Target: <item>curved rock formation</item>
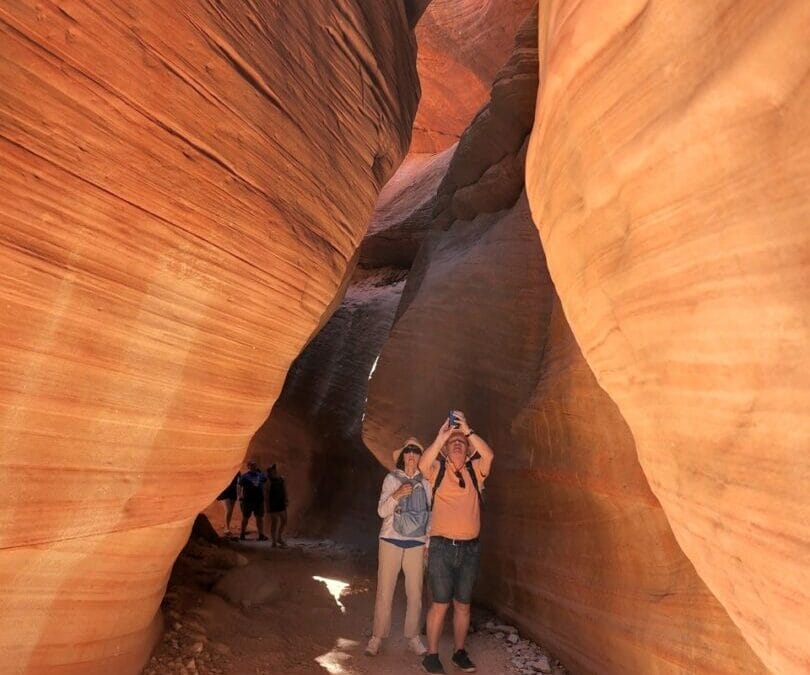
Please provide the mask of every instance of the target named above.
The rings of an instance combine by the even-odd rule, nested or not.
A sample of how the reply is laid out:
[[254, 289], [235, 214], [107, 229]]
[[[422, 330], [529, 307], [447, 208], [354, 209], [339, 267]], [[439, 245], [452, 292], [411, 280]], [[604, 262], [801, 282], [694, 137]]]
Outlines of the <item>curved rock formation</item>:
[[[375, 509], [377, 493], [383, 474], [365, 447], [360, 432], [369, 374], [384, 344], [402, 293], [406, 276], [434, 220], [439, 183], [445, 178], [460, 134], [487, 98], [491, 79], [508, 56], [515, 33], [531, 9], [534, 0], [471, 2], [467, 0], [433, 0], [427, 8], [424, 0], [411, 0], [406, 6], [411, 23], [421, 16], [415, 32], [419, 46], [417, 65], [423, 90], [409, 155], [381, 193], [359, 253], [359, 268], [348, 284], [345, 299], [324, 328], [307, 347], [291, 369], [283, 392], [267, 421], [251, 441], [249, 452], [263, 463], [281, 461], [292, 495], [290, 521], [292, 527], [305, 527], [308, 533], [343, 538], [367, 546], [374, 544], [378, 522]], [[522, 142], [532, 118], [534, 90], [525, 98], [529, 116], [514, 115], [523, 120]], [[506, 203], [514, 204], [522, 188], [522, 177]], [[529, 66], [526, 72], [514, 74], [536, 80], [536, 65]], [[442, 189], [451, 196], [457, 186]], [[531, 33], [537, 31], [532, 23], [528, 24]]]
[[508, 498], [489, 511], [487, 526], [499, 533], [492, 545], [508, 546], [498, 540], [500, 536], [513, 542], [510, 554], [490, 558], [482, 576], [484, 597], [500, 599], [501, 610], [576, 666], [577, 673], [762, 673], [766, 671], [716, 599], [712, 596], [678, 546], [658, 501], [652, 494], [639, 465], [631, 432], [585, 363], [555, 295], [537, 386], [532, 399], [513, 423], [509, 462], [493, 475], [492, 497], [499, 486], [508, 486]]
[[527, 183], [534, 216], [564, 310], [589, 365], [632, 429], [643, 469], [683, 551], [766, 665], [778, 673], [804, 673], [810, 669], [810, 596], [810, 536], [808, 529], [810, 382], [807, 300], [810, 267], [809, 136], [810, 7], [806, 2], [650, 3], [632, 0], [612, 4], [608, 14], [599, 0], [544, 3], [540, 19], [541, 61], [546, 66], [528, 160]]
[[383, 268], [389, 266], [405, 269], [410, 268], [431, 225], [436, 202], [436, 192], [439, 184], [445, 175], [456, 146], [454, 145], [444, 151], [436, 154], [409, 154], [396, 173], [381, 192], [369, 230], [361, 243], [359, 264], [366, 269]]
[[0, 346], [0, 448], [0, 662], [4, 673], [136, 673], [147, 655], [165, 579], [194, 517], [227, 479], [281, 388], [288, 367], [327, 312], [362, 236], [377, 194], [407, 149], [418, 89], [413, 39], [402, 0], [221, 3], [183, 1], [110, 7], [99, 3], [13, 4], [0, 7], [0, 177], [0, 297], [6, 319]]
[[413, 433], [429, 443], [450, 406], [464, 409], [475, 427], [497, 450], [495, 469], [489, 484], [482, 534], [483, 560], [477, 597], [517, 623], [523, 632], [549, 647], [578, 673], [762, 673], [765, 669], [678, 546], [667, 521], [640, 468], [632, 435], [613, 402], [599, 387], [577, 347], [555, 293], [522, 189], [521, 172], [499, 168], [521, 164], [533, 118], [537, 63], [531, 44], [536, 34], [528, 27], [518, 35], [516, 51], [493, 86], [492, 100], [465, 133], [438, 190], [434, 218], [406, 284], [398, 315], [370, 383], [363, 439], [383, 464], [402, 436]]
[[358, 269], [340, 307], [291, 367], [283, 390], [270, 416], [251, 441], [248, 453], [264, 466], [277, 461], [286, 478], [290, 497], [289, 521], [292, 528], [305, 531], [308, 536], [324, 536], [367, 548], [374, 545], [379, 527], [376, 510], [379, 491], [385, 472], [368, 452], [361, 439], [361, 427], [369, 377], [388, 334], [405, 281], [405, 272], [397, 269], [377, 269], [370, 272]]
[[437, 153], [453, 145], [488, 98], [491, 83], [510, 51], [516, 30], [535, 4], [535, 0], [431, 0], [416, 29], [418, 45], [418, 67], [422, 92], [422, 97], [415, 122], [411, 153]]

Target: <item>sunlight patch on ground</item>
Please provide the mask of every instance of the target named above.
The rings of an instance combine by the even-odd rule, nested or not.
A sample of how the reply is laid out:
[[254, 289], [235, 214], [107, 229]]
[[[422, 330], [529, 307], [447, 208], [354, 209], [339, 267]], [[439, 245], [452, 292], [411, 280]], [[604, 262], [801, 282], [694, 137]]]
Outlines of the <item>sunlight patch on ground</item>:
[[[332, 675], [349, 675], [355, 671], [349, 668], [350, 655], [342, 651], [359, 646], [358, 642], [351, 640], [342, 638], [338, 638], [336, 645], [331, 651], [314, 659], [319, 665]], [[326, 581], [319, 577], [312, 577], [318, 580]]]
[[346, 613], [346, 609], [340, 599], [344, 591], [348, 588], [349, 584], [336, 579], [332, 579], [319, 576], [313, 576], [312, 578], [317, 581], [321, 582], [325, 584], [329, 593], [331, 594], [340, 610], [344, 614]]

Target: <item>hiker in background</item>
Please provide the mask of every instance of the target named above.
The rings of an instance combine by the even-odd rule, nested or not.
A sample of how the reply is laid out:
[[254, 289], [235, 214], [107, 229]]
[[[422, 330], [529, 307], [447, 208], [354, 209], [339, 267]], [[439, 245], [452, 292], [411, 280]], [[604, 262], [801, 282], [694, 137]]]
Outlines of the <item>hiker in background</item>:
[[264, 535], [263, 524], [265, 497], [265, 490], [267, 478], [255, 461], [249, 461], [247, 465], [248, 471], [240, 477], [238, 483], [240, 506], [242, 513], [240, 540], [245, 540], [246, 530], [251, 515], [255, 515], [259, 541], [265, 541], [269, 538]]
[[272, 546], [286, 549], [287, 545], [283, 537], [287, 522], [287, 508], [289, 502], [286, 489], [285, 479], [278, 474], [277, 464], [273, 463], [267, 470], [268, 484], [267, 510], [270, 516]]
[[225, 518], [224, 537], [232, 537], [231, 524], [234, 507], [237, 497], [237, 486], [241, 473], [237, 472], [228, 486], [217, 496], [217, 501], [221, 502], [223, 506], [225, 514]]
[[374, 656], [379, 652], [383, 639], [387, 638], [390, 633], [392, 602], [400, 570], [404, 572], [407, 603], [404, 631], [410, 650], [419, 655], [424, 654], [426, 650], [419, 636], [425, 549], [430, 515], [430, 487], [418, 471], [418, 461], [423, 451], [421, 444], [414, 438], [409, 438], [403, 446], [392, 453], [395, 467], [384, 479], [378, 505], [378, 515], [383, 519], [379, 537], [379, 548], [377, 590], [372, 635], [365, 650], [365, 655]]
[[480, 523], [481, 489], [490, 472], [494, 454], [489, 445], [471, 429], [462, 411], [451, 411], [433, 442], [422, 455], [419, 462], [419, 468], [431, 484], [433, 501], [428, 564], [428, 583], [433, 601], [427, 615], [428, 652], [421, 663], [426, 673], [445, 673], [438, 655], [438, 644], [447, 610], [452, 600], [453, 606], [454, 665], [465, 672], [475, 672], [475, 667], [464, 647], [469, 627], [472, 590], [479, 569], [480, 555], [479, 539]]

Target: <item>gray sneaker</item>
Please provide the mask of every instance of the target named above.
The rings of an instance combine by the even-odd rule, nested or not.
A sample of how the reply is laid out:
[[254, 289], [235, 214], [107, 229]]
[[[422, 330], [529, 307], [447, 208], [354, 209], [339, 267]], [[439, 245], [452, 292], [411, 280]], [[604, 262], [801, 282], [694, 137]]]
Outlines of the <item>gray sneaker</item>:
[[376, 656], [379, 652], [382, 644], [382, 640], [376, 636], [372, 636], [370, 639], [364, 652], [368, 656]]
[[453, 653], [452, 660], [453, 664], [461, 670], [465, 672], [475, 672], [476, 668], [475, 664], [470, 659], [465, 649], [460, 649]]
[[427, 673], [444, 675], [445, 671], [440, 661], [437, 652], [432, 654], [426, 654], [422, 661], [422, 669]]

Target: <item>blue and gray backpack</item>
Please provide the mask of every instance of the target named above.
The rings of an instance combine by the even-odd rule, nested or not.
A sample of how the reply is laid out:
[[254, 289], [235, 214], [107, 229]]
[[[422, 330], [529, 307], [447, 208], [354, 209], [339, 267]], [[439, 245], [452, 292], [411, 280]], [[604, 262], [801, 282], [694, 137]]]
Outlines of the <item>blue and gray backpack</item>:
[[426, 535], [430, 514], [430, 508], [427, 494], [421, 479], [421, 474], [418, 478], [412, 479], [404, 478], [396, 473], [392, 473], [402, 485], [410, 483], [413, 487], [411, 494], [399, 500], [398, 504], [394, 513], [393, 524], [394, 530], [399, 534], [405, 537], [420, 537]]

